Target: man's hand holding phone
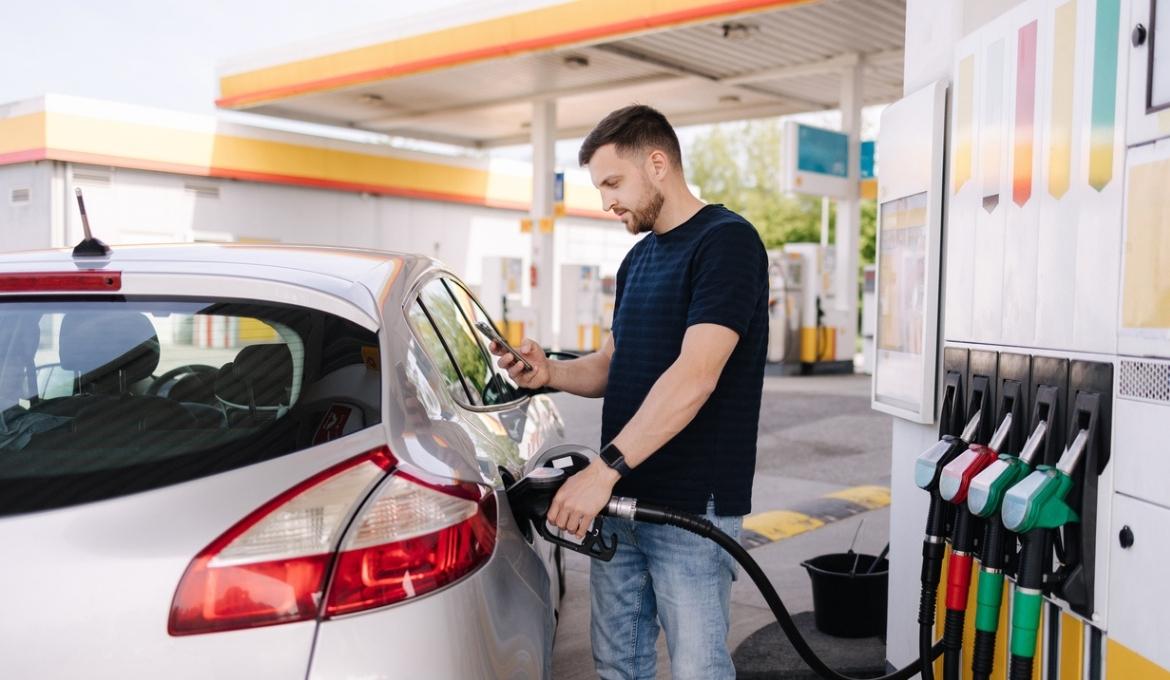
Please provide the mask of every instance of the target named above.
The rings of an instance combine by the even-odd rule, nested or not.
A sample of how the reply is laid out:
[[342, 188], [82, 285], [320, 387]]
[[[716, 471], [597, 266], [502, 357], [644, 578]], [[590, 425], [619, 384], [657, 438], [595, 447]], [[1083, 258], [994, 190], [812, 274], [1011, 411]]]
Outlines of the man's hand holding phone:
[[[531, 389], [537, 389], [548, 385], [550, 378], [550, 362], [539, 345], [530, 339], [526, 339], [516, 348], [512, 348], [493, 338], [489, 345], [490, 352], [498, 357], [497, 364], [508, 372], [512, 380], [521, 387]], [[512, 352], [516, 351], [533, 367], [529, 370]]]

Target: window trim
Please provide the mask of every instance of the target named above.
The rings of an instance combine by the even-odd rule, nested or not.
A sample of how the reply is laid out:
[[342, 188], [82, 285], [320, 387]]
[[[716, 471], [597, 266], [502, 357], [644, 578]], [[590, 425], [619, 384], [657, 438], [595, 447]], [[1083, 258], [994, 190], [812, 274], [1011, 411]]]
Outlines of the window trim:
[[[449, 279], [465, 290], [478, 306], [478, 301], [454, 273], [444, 268], [435, 268], [420, 275], [404, 298], [401, 308], [403, 318], [411, 332], [412, 338], [422, 347], [422, 342], [417, 330], [409, 317], [410, 306], [416, 302], [421, 303], [421, 290], [435, 279]], [[461, 409], [476, 413], [494, 413], [526, 406], [534, 395], [520, 387], [517, 391], [517, 399], [499, 404], [477, 406], [454, 400]], [[428, 312], [428, 321], [442, 340], [449, 359], [459, 373], [462, 382], [465, 378], [446, 344], [446, 339], [441, 335]], [[431, 364], [435, 364], [434, 359], [423, 349], [423, 353]], [[494, 322], [479, 305], [481, 310], [489, 320]], [[458, 309], [458, 304], [452, 296], [452, 301]], [[472, 336], [478, 338], [477, 334]]]

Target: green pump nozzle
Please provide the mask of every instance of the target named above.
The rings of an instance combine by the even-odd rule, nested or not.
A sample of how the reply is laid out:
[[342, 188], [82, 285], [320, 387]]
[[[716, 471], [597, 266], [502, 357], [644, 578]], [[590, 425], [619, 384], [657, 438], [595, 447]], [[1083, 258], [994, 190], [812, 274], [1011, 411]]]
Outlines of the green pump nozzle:
[[[981, 517], [989, 517], [1000, 511], [1006, 493], [1031, 471], [1031, 462], [1043, 445], [1047, 432], [1047, 421], [1041, 420], [1025, 442], [1019, 458], [1001, 453], [998, 459], [976, 475], [971, 483], [967, 498], [968, 509], [974, 514]], [[997, 439], [1002, 445], [1002, 439], [1006, 439], [1010, 429], [1011, 415], [1008, 414], [993, 438], [992, 449]]]
[[1054, 529], [1079, 519], [1078, 515], [1067, 503], [1065, 499], [1073, 483], [1071, 477], [1082, 457], [1088, 441], [1088, 429], [1081, 429], [1073, 441], [1065, 450], [1056, 466], [1040, 466], [1021, 482], [1012, 487], [1004, 497], [1002, 515], [1005, 527], [1018, 533], [1024, 533], [1036, 528]]

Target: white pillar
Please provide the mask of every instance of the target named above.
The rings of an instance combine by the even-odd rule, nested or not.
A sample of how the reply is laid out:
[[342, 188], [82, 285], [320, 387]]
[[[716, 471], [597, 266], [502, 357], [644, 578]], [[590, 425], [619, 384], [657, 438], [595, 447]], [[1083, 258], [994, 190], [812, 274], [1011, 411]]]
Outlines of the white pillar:
[[855, 349], [858, 320], [858, 279], [860, 228], [859, 182], [860, 139], [862, 92], [862, 64], [859, 58], [856, 64], [842, 71], [841, 96], [841, 130], [849, 135], [848, 188], [847, 196], [838, 205], [835, 235], [836, 258], [835, 285], [835, 303], [841, 330], [838, 340], [837, 358], [841, 360], [852, 360]]
[[558, 275], [555, 258], [555, 234], [542, 231], [541, 220], [553, 219], [556, 125], [556, 100], [533, 102], [531, 126], [533, 154], [532, 171], [533, 193], [530, 216], [533, 222], [531, 263], [535, 270], [536, 285], [532, 289], [531, 301], [536, 313], [536, 327], [527, 333], [545, 347], [558, 347], [555, 335], [555, 309], [556, 299], [555, 280]]
[[820, 244], [822, 248], [827, 249], [830, 243], [830, 198], [823, 195], [821, 205], [821, 221]]

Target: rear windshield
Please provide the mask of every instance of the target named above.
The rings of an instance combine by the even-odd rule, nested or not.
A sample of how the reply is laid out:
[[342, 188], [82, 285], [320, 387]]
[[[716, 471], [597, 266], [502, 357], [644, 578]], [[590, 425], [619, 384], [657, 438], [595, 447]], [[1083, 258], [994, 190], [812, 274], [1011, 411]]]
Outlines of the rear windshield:
[[381, 420], [381, 391], [377, 334], [349, 321], [321, 311], [267, 302], [178, 299], [22, 299], [0, 298], [0, 515], [70, 506], [178, 483], [301, 450], [376, 424]]

